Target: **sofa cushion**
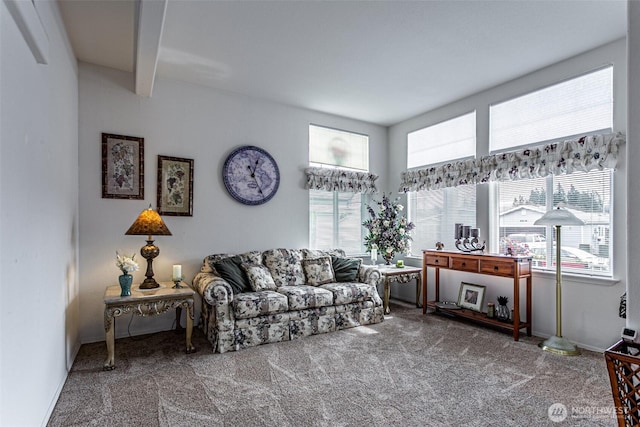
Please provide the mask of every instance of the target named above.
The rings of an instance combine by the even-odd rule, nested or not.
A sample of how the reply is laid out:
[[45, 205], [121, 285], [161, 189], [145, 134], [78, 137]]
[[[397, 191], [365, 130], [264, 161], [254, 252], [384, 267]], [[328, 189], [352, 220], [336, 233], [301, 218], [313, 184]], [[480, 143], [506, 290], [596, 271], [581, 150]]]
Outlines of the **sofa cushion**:
[[285, 286], [277, 288], [277, 292], [282, 294], [287, 297], [290, 310], [295, 310], [319, 307], [330, 306], [333, 304], [334, 297], [332, 292], [318, 287], [304, 285], [300, 286]]
[[225, 258], [215, 263], [214, 267], [220, 276], [228, 282], [232, 289], [234, 294], [250, 291], [249, 280], [246, 273], [241, 269], [242, 260], [240, 256], [232, 256], [234, 257]]
[[201, 268], [201, 272], [211, 272], [215, 274], [219, 275], [215, 268], [215, 263], [220, 262], [221, 260], [235, 256], [239, 256], [244, 263], [261, 264], [262, 262], [262, 251], [252, 251], [237, 255], [228, 253], [221, 253], [209, 255], [204, 258], [202, 267]]
[[319, 287], [328, 290], [332, 292], [334, 297], [334, 305], [338, 305], [364, 301], [373, 297], [373, 293], [377, 291], [375, 287], [369, 284], [354, 282], [343, 282], [339, 283], [331, 283], [322, 285]]
[[356, 281], [360, 265], [361, 265], [362, 261], [360, 258], [350, 258], [338, 257], [332, 256], [332, 265], [334, 272], [336, 282], [352, 282]]
[[274, 249], [263, 252], [264, 262], [274, 280], [277, 287], [284, 286], [305, 285], [305, 278], [302, 267], [302, 254], [300, 250], [280, 249]]
[[334, 272], [332, 265], [331, 257], [327, 256], [314, 258], [307, 258], [302, 260], [302, 264], [305, 276], [307, 285], [316, 286], [328, 283], [335, 282]]
[[315, 258], [325, 256], [330, 256], [345, 257], [345, 253], [343, 249], [336, 248], [334, 249], [323, 250], [319, 249], [302, 249], [303, 258]]
[[273, 314], [285, 312], [289, 310], [287, 297], [280, 293], [273, 291], [262, 291], [260, 292], [250, 292], [239, 294], [234, 297], [234, 313], [236, 319], [242, 319]]
[[268, 269], [264, 265], [258, 264], [250, 264], [242, 263], [241, 267], [245, 272], [248, 278], [250, 287], [253, 291], [276, 290], [277, 287]]

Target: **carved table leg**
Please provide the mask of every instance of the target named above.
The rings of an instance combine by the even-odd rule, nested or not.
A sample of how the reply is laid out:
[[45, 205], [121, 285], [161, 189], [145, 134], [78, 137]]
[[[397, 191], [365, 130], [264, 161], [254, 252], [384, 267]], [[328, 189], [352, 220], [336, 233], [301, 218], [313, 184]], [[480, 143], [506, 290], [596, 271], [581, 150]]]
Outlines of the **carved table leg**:
[[194, 316], [193, 309], [193, 301], [187, 306], [186, 325], [186, 354], [192, 353], [196, 351], [195, 347], [192, 344], [192, 333]]
[[390, 312], [389, 306], [390, 292], [390, 286], [389, 279], [385, 277], [384, 282], [384, 298], [383, 302], [384, 314], [389, 314]]
[[420, 273], [416, 275], [416, 307], [422, 307], [421, 301], [420, 299], [422, 286], [421, 281], [421, 273]]
[[114, 344], [115, 327], [114, 323], [115, 323], [114, 317], [105, 310], [105, 319], [106, 343], [108, 355], [103, 367], [103, 370], [111, 370], [115, 369]]

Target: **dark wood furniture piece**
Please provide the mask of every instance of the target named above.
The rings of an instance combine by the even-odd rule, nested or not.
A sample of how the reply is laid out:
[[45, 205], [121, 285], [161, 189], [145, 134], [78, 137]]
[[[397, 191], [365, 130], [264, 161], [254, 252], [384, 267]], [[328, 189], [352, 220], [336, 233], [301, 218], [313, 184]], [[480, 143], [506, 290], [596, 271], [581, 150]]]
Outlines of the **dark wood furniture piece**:
[[[524, 256], [512, 256], [477, 254], [431, 250], [423, 250], [423, 278], [422, 282], [423, 288], [423, 314], [426, 314], [427, 308], [432, 308], [437, 312], [439, 311], [491, 325], [495, 327], [512, 330], [514, 340], [518, 341], [521, 328], [526, 328], [527, 336], [531, 336], [532, 326], [532, 300], [531, 296], [532, 274], [532, 258]], [[488, 318], [486, 314], [466, 309], [448, 309], [435, 306], [439, 301], [440, 269], [444, 269], [475, 273], [492, 276], [513, 278], [513, 323], [506, 323], [493, 318]], [[427, 272], [428, 267], [435, 268], [435, 301], [427, 301], [427, 291], [428, 287]], [[520, 285], [521, 279], [526, 279], [525, 289], [526, 295], [526, 321], [521, 321], [520, 292]]]

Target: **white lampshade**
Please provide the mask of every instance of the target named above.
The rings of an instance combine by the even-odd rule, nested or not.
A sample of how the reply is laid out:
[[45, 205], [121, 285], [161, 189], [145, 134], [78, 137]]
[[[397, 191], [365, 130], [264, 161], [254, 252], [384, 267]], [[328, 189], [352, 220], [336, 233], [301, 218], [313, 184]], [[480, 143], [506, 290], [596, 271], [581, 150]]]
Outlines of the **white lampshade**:
[[583, 221], [567, 210], [559, 207], [558, 208], [547, 211], [543, 216], [534, 222], [534, 225], [546, 225], [561, 226], [580, 225], [584, 225], [584, 221]]

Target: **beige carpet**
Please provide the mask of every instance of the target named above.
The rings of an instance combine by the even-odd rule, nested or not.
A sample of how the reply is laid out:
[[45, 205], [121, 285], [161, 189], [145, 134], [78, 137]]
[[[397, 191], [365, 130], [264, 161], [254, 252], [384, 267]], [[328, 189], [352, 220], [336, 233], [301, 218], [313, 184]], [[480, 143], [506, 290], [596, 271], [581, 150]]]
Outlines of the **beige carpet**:
[[[109, 372], [101, 371], [107, 350], [103, 342], [82, 346], [49, 422], [50, 426], [434, 426], [531, 426], [616, 425], [615, 420], [601, 412], [611, 411], [613, 404], [603, 355], [586, 351], [578, 357], [562, 357], [543, 352], [537, 346], [539, 339], [526, 337], [515, 343], [508, 334], [490, 330], [480, 326], [435, 315], [423, 316], [421, 310], [402, 304], [391, 304], [392, 312], [383, 323], [223, 354], [211, 354], [211, 347], [199, 330], [194, 332], [195, 354], [183, 354], [184, 336], [166, 332], [116, 341], [116, 370]], [[553, 403], [563, 403], [570, 413], [563, 423], [552, 423], [547, 411]]]

